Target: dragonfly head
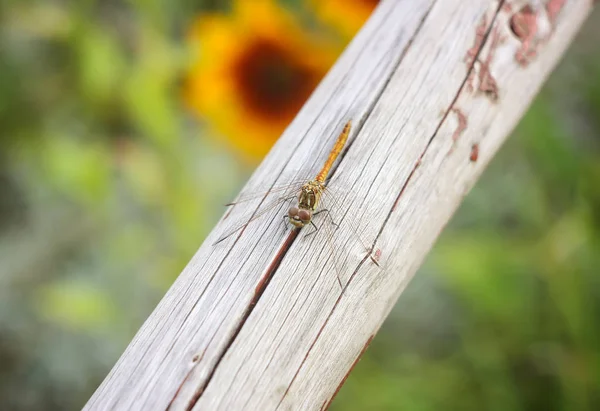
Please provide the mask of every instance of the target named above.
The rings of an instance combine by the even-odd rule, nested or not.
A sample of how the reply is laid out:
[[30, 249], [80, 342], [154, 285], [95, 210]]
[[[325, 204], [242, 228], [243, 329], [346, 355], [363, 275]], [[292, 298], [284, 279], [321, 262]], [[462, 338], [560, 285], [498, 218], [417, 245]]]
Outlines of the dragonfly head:
[[296, 227], [300, 228], [305, 225], [310, 223], [312, 216], [312, 212], [309, 210], [303, 208], [299, 208], [295, 206], [289, 208], [288, 215], [290, 223]]

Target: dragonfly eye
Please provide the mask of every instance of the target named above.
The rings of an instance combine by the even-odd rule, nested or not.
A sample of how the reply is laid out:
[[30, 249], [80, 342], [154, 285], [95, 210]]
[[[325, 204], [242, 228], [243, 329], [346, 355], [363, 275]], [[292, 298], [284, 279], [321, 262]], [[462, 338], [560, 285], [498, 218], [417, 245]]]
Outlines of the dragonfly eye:
[[288, 211], [288, 216], [292, 219], [294, 219], [298, 217], [299, 210], [297, 207], [293, 206], [294, 207], [290, 207], [290, 208]]
[[311, 220], [311, 213], [307, 210], [306, 210], [303, 209], [298, 211], [298, 216], [302, 222], [307, 223]]

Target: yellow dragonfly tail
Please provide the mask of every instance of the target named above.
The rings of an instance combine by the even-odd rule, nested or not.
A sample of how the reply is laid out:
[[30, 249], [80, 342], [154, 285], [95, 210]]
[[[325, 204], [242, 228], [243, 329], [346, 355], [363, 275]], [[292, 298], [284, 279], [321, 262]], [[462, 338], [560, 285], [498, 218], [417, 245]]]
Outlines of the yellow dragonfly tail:
[[324, 183], [330, 171], [332, 166], [342, 150], [344, 146], [347, 141], [351, 127], [351, 121], [348, 121], [344, 127], [337, 140], [327, 159], [322, 168], [314, 179], [320, 183]]

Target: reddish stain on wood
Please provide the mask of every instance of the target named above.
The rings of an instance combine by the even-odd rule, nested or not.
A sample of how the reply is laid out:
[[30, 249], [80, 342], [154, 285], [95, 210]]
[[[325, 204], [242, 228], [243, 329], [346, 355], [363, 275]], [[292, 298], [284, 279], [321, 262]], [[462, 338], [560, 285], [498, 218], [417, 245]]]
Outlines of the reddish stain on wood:
[[487, 95], [492, 101], [496, 101], [498, 98], [498, 86], [496, 81], [491, 72], [491, 65], [496, 53], [497, 47], [506, 39], [501, 36], [499, 28], [497, 27], [492, 31], [490, 47], [485, 58], [480, 62], [479, 75], [479, 90]]
[[[486, 34], [488, 23], [485, 14], [476, 28], [475, 40], [473, 45], [467, 52], [464, 60], [467, 65], [469, 72], [466, 83], [466, 91], [471, 92], [476, 90], [482, 92], [492, 99], [492, 101], [496, 101], [498, 97], [498, 87], [496, 81], [491, 72], [491, 62], [493, 61], [497, 47], [505, 40], [500, 34], [500, 30], [496, 27], [491, 33], [490, 46], [484, 58], [477, 58], [481, 53]], [[479, 86], [474, 86], [475, 78], [478, 78]]]
[[471, 92], [475, 91], [474, 90], [473, 82], [475, 77], [475, 72], [474, 65], [483, 43], [487, 27], [487, 19], [486, 15], [483, 15], [479, 24], [476, 28], [474, 43], [472, 47], [468, 50], [464, 59], [467, 66], [469, 73], [466, 84], [467, 91]]
[[343, 385], [347, 379], [350, 373], [359, 361], [365, 352], [372, 341], [375, 335], [371, 335], [365, 344], [357, 357], [338, 386], [336, 390], [328, 402], [326, 402], [321, 408], [322, 411], [328, 409], [334, 399]]
[[452, 111], [457, 115], [458, 121], [458, 125], [452, 137], [453, 143], [456, 143], [461, 135], [467, 127], [467, 119], [464, 113], [458, 108], [453, 108]]
[[531, 5], [526, 5], [511, 17], [510, 22], [510, 27], [515, 36], [522, 42], [521, 46], [515, 55], [515, 59], [521, 66], [525, 67], [532, 62], [537, 55], [539, 48], [547, 42], [553, 33], [556, 26], [558, 16], [566, 4], [566, 0], [549, 0], [545, 6], [545, 14], [551, 27], [550, 33], [544, 34], [540, 34], [540, 27], [538, 19], [543, 15], [540, 9], [534, 9]]
[[471, 162], [475, 162], [478, 160], [479, 154], [479, 145], [480, 144], [476, 143], [472, 145], [470, 154], [469, 159]]
[[375, 253], [374, 258], [378, 261], [380, 260], [382, 252], [381, 253], [381, 249], [378, 248]]
[[457, 115], [458, 123], [457, 127], [452, 136], [452, 145], [448, 153], [449, 156], [454, 150], [456, 143], [464, 131], [467, 127], [467, 118], [465, 114], [458, 108], [453, 108], [451, 111]]
[[546, 11], [550, 22], [553, 27], [555, 26], [557, 17], [560, 12], [564, 6], [566, 2], [566, 0], [549, 0], [547, 4], [546, 5]]
[[515, 55], [515, 59], [521, 66], [526, 67], [533, 59], [537, 54], [538, 41], [537, 36], [539, 28], [537, 20], [539, 15], [528, 5], [521, 9], [510, 18], [510, 27], [515, 36], [522, 42], [521, 46], [517, 51]]

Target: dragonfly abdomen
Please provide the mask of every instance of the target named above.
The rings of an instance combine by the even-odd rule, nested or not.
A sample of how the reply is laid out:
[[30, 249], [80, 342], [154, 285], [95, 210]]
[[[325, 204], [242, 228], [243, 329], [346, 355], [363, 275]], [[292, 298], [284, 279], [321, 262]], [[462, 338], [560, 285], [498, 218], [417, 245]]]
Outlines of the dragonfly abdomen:
[[318, 174], [315, 180], [321, 183], [324, 183], [330, 171], [333, 164], [339, 155], [347, 141], [349, 134], [351, 126], [351, 121], [348, 121], [344, 127], [328, 157], [321, 170]]

